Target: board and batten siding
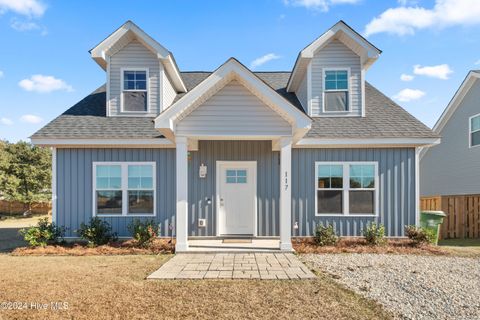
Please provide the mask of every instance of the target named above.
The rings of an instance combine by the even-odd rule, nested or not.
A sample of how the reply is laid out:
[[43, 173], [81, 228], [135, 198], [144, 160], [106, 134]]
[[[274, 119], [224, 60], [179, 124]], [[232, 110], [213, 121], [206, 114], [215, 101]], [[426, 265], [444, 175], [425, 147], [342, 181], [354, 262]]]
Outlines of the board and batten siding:
[[[363, 228], [372, 221], [384, 224], [387, 236], [395, 237], [404, 235], [404, 225], [415, 225], [415, 150], [411, 148], [380, 148], [378, 149], [292, 149], [292, 225], [297, 221], [299, 226], [298, 231], [293, 230], [293, 236], [313, 236], [316, 225], [321, 224], [333, 224], [338, 234], [344, 236], [361, 236]], [[315, 216], [316, 179], [315, 174], [315, 161], [378, 161], [379, 180], [379, 212], [378, 217], [357, 217], [353, 216], [345, 217], [337, 216], [333, 217], [323, 216]]]
[[[415, 150], [410, 148], [374, 149], [297, 149], [293, 148], [292, 156], [292, 227], [297, 221], [300, 229], [291, 231], [293, 236], [313, 236], [316, 224], [334, 224], [338, 234], [344, 236], [359, 236], [363, 228], [371, 221], [376, 221], [385, 225], [387, 236], [402, 236], [404, 225], [415, 224]], [[189, 152], [188, 169], [188, 186], [189, 208], [188, 227], [190, 236], [216, 236], [216, 161], [257, 161], [257, 236], [279, 236], [279, 226], [280, 160], [278, 151], [272, 151], [272, 141], [199, 141], [199, 150]], [[93, 214], [93, 162], [110, 161], [154, 161], [156, 165], [156, 217], [142, 219], [153, 219], [158, 223], [162, 236], [170, 236], [169, 224], [175, 225], [176, 198], [175, 193], [175, 149], [57, 148], [57, 224], [67, 228], [66, 237], [79, 237], [75, 232], [82, 222], [88, 223]], [[315, 217], [315, 161], [378, 161], [379, 175], [379, 217]], [[126, 226], [136, 217], [104, 217], [112, 226], [113, 230], [123, 237], [130, 236]], [[207, 178], [199, 178], [198, 171], [202, 163], [208, 167]], [[198, 218], [207, 218], [207, 227], [198, 227]]]
[[441, 143], [429, 148], [420, 161], [420, 192], [422, 196], [447, 195], [480, 194], [480, 146], [469, 148], [469, 118], [480, 113], [480, 81], [476, 80], [440, 133], [441, 139]]
[[[279, 152], [272, 151], [272, 141], [199, 141], [199, 150], [189, 153], [188, 179], [189, 217], [188, 223], [190, 236], [216, 236], [216, 161], [257, 161], [257, 236], [279, 236], [279, 230], [279, 171]], [[201, 164], [207, 165], [207, 178], [199, 178], [199, 168]], [[201, 217], [207, 221], [207, 227], [198, 227], [198, 221]], [[208, 205], [208, 199], [212, 201]]]
[[121, 115], [144, 115], [144, 113], [137, 114], [132, 112], [124, 113], [121, 112], [121, 97], [123, 85], [121, 82], [122, 77], [121, 72], [122, 68], [136, 68], [143, 69], [148, 68], [149, 77], [148, 84], [148, 91], [149, 111], [148, 115], [154, 116], [158, 115], [161, 110], [160, 87], [161, 78], [160, 71], [163, 67], [158, 59], [154, 54], [138, 41], [133, 40], [117, 52], [110, 57], [110, 74], [109, 85], [110, 91], [109, 112], [110, 116]]
[[[176, 199], [175, 192], [175, 149], [124, 149], [108, 148], [104, 149], [76, 148], [69, 149], [57, 148], [57, 224], [66, 227], [66, 237], [78, 237], [76, 231], [82, 222], [88, 223], [93, 214], [93, 162], [112, 161], [154, 161], [156, 165], [156, 216], [137, 218], [138, 219], [154, 219], [159, 225], [161, 232], [161, 236], [169, 236], [169, 223], [175, 224]], [[121, 237], [130, 236], [127, 227], [136, 217], [104, 217], [103, 219], [111, 224], [113, 230]]]
[[[353, 115], [358, 116], [362, 116], [361, 64], [360, 57], [339, 40], [333, 40], [324, 47], [319, 49], [313, 56], [311, 70], [311, 84], [312, 88], [311, 93], [312, 96], [311, 107], [312, 116], [333, 115], [339, 116], [344, 115], [351, 116]], [[323, 72], [324, 68], [350, 68], [349, 91], [349, 114], [342, 113], [328, 112], [326, 115], [323, 111]]]
[[246, 88], [236, 80], [232, 80], [205, 102], [176, 124], [176, 135], [190, 134], [202, 136], [203, 135], [238, 135], [287, 136], [292, 134], [292, 130], [291, 125]]

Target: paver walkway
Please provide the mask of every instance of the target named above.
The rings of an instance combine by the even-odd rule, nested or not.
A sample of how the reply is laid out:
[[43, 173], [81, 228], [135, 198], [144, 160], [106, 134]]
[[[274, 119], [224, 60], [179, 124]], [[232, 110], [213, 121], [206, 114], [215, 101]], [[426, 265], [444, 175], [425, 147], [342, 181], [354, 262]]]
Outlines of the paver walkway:
[[293, 253], [187, 253], [181, 253], [176, 255], [148, 277], [146, 279], [309, 279], [316, 277]]

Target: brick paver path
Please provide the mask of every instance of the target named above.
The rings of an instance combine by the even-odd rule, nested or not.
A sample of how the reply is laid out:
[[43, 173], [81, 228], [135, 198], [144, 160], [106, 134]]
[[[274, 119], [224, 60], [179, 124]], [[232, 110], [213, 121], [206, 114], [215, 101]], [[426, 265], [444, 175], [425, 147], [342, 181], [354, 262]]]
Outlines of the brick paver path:
[[176, 255], [148, 277], [148, 279], [309, 279], [316, 277], [293, 253], [184, 253]]

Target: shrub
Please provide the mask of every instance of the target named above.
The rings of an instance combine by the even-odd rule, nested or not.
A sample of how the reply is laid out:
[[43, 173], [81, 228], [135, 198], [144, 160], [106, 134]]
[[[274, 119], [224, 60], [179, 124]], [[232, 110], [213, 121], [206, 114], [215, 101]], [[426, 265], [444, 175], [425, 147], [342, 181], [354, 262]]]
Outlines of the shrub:
[[409, 239], [413, 241], [413, 243], [417, 246], [427, 244], [432, 244], [436, 242], [436, 236], [433, 230], [425, 228], [419, 227], [417, 227], [413, 225], [408, 225], [410, 226], [405, 226], [405, 233]]
[[63, 227], [58, 227], [53, 223], [49, 223], [48, 218], [43, 218], [45, 219], [40, 219], [36, 226], [34, 226], [20, 230], [20, 234], [24, 237], [24, 239], [29, 245], [33, 247], [40, 246], [45, 246], [50, 244], [54, 244], [60, 242], [63, 238], [65, 230]]
[[373, 222], [363, 230], [363, 235], [366, 241], [369, 245], [382, 245], [386, 243], [385, 234], [385, 229], [383, 225]]
[[335, 231], [333, 225], [324, 226], [319, 224], [316, 228], [315, 233], [315, 241], [318, 245], [323, 246], [334, 245], [338, 242], [338, 238], [335, 233]]
[[92, 247], [107, 244], [118, 239], [116, 233], [112, 232], [112, 229], [109, 223], [97, 217], [93, 217], [88, 224], [81, 223], [80, 228], [77, 232], [81, 238], [88, 241], [88, 245]]
[[128, 229], [132, 236], [137, 242], [141, 246], [147, 246], [151, 244], [158, 235], [159, 231], [156, 225], [155, 221], [151, 220], [143, 221], [136, 219], [128, 225]]

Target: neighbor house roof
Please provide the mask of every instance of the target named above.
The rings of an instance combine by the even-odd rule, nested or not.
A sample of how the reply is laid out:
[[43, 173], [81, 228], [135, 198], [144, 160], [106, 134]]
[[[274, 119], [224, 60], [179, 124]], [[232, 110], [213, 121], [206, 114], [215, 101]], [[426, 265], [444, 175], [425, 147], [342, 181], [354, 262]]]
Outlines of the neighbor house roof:
[[436, 133], [440, 133], [443, 128], [446, 124], [461, 102], [467, 93], [473, 85], [480, 77], [480, 70], [471, 70], [467, 75], [459, 88], [454, 95], [436, 123], [433, 128]]
[[[432, 132], [429, 128], [367, 82], [365, 87], [366, 112], [365, 117], [312, 117], [312, 129], [307, 133], [306, 138], [434, 138], [439, 136]], [[106, 117], [106, 99], [105, 86], [102, 86], [89, 95], [35, 133], [31, 139], [88, 139], [99, 138], [132, 139], [139, 138], [143, 139], [162, 138], [161, 134], [154, 127], [153, 117]], [[291, 72], [254, 72], [257, 76], [301, 111], [305, 112], [295, 94], [286, 92], [287, 83]], [[182, 72], [181, 75], [188, 91], [190, 91], [209, 76], [212, 72]], [[183, 94], [179, 94], [176, 99], [180, 99]]]

